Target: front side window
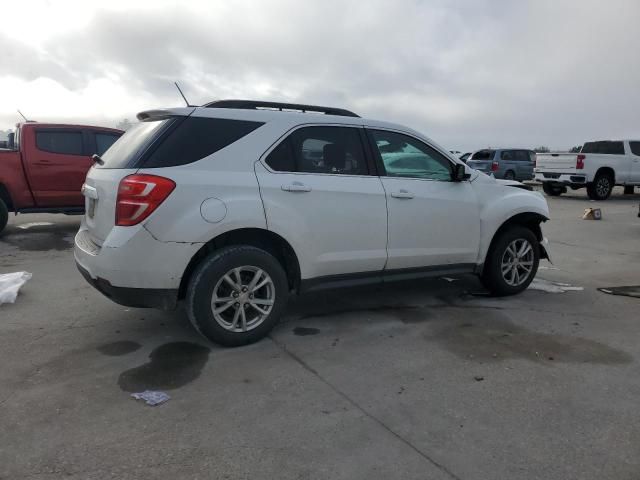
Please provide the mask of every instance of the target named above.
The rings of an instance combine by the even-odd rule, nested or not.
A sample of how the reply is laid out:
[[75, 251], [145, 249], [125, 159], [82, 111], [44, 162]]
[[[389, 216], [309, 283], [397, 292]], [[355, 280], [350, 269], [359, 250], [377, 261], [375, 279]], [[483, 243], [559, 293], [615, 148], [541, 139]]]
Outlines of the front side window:
[[530, 162], [531, 158], [528, 151], [524, 150], [516, 150], [518, 151], [514, 151], [514, 157], [515, 161], [522, 162]]
[[380, 156], [387, 176], [396, 177], [404, 177], [445, 181], [451, 181], [451, 162], [444, 156], [428, 145], [407, 135], [394, 132], [378, 130], [370, 130], [371, 136]]
[[121, 135], [109, 133], [95, 132], [96, 151], [95, 153], [101, 157], [108, 149]]
[[358, 128], [350, 127], [332, 127], [315, 126], [297, 129], [276, 147], [267, 157], [265, 161], [273, 171], [327, 174], [360, 175], [368, 175], [368, 169], [360, 135]]
[[83, 155], [83, 136], [81, 131], [66, 131], [44, 130], [36, 131], [36, 145], [39, 150], [51, 153], [70, 155]]

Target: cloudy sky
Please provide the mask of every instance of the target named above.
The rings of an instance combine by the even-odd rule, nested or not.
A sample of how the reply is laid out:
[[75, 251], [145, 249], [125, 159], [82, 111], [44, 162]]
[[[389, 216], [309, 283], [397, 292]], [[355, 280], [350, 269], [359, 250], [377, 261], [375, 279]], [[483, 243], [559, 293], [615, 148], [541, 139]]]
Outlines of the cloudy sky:
[[352, 109], [361, 115], [410, 125], [449, 148], [465, 150], [492, 145], [569, 147], [593, 138], [640, 137], [640, 2], [636, 0], [522, 0], [388, 0], [346, 1], [330, 0], [150, 1], [122, 0], [97, 1], [31, 0], [2, 3], [0, 38], [0, 129], [11, 127], [18, 120], [16, 108], [39, 121], [80, 121], [111, 126], [143, 109], [182, 104], [172, 82], [177, 79], [191, 102], [197, 104], [220, 98], [248, 98], [324, 104]]

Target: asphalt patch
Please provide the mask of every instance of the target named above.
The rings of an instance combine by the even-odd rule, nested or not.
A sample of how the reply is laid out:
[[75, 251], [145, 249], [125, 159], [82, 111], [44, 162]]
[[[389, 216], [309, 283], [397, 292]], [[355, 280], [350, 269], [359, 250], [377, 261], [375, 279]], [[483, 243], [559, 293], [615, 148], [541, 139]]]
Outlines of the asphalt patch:
[[320, 330], [316, 328], [302, 327], [297, 327], [293, 329], [294, 336], [295, 335], [300, 336], [304, 336], [315, 335], [320, 333]]
[[139, 343], [132, 341], [124, 340], [122, 341], [118, 341], [105, 344], [98, 347], [97, 350], [101, 353], [108, 356], [120, 356], [128, 354], [137, 350], [142, 347]]
[[59, 251], [69, 250], [73, 245], [74, 235], [79, 227], [76, 225], [62, 224], [54, 225], [41, 225], [35, 226], [26, 230], [7, 232], [0, 238], [0, 243], [4, 242], [17, 248], [22, 251], [35, 251], [39, 252], [52, 250]]
[[122, 390], [129, 392], [140, 392], [146, 390], [170, 390], [179, 388], [190, 383], [198, 378], [209, 357], [210, 349], [202, 345], [189, 342], [170, 342], [154, 349], [149, 356], [150, 362], [123, 372], [119, 377], [118, 384]]
[[436, 340], [453, 353], [462, 358], [490, 362], [495, 362], [507, 359], [523, 359], [536, 362], [551, 362], [605, 364], [609, 365], [630, 363], [633, 359], [630, 354], [593, 340], [565, 335], [538, 333], [516, 325], [505, 318], [502, 313], [479, 310], [476, 314], [468, 313], [472, 320], [439, 323], [433, 331], [425, 336], [428, 341]]
[[612, 295], [627, 296], [635, 298], [640, 298], [640, 285], [633, 286], [626, 286], [614, 287], [598, 288], [598, 290], [604, 293], [610, 294]]

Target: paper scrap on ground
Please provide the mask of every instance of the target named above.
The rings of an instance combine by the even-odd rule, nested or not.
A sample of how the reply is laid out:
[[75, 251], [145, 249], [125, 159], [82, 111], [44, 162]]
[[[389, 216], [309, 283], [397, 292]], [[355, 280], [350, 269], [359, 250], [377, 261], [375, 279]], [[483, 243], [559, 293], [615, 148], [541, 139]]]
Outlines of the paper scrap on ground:
[[146, 404], [152, 406], [156, 406], [166, 402], [170, 399], [169, 395], [163, 392], [159, 391], [153, 391], [148, 390], [138, 393], [132, 393], [131, 396], [137, 400], [145, 400]]
[[447, 277], [439, 277], [442, 279], [449, 282], [453, 282], [458, 280], [459, 279]]
[[30, 279], [32, 278], [32, 274], [27, 272], [13, 272], [15, 273], [0, 274], [0, 305], [4, 303], [14, 303], [17, 297], [19, 289]]
[[640, 298], [640, 284], [635, 286], [624, 286], [616, 287], [598, 288], [599, 291], [609, 294], [614, 295], [627, 296], [636, 298]]
[[22, 225], [17, 225], [18, 228], [23, 229], [28, 229], [32, 227], [41, 226], [45, 226], [54, 225], [50, 222], [29, 222], [31, 223], [20, 224]]
[[531, 283], [528, 288], [533, 290], [537, 290], [544, 291], [550, 293], [564, 293], [568, 291], [581, 291], [585, 289], [583, 287], [573, 286], [570, 284], [559, 282], [555, 282], [543, 279], [535, 278]]

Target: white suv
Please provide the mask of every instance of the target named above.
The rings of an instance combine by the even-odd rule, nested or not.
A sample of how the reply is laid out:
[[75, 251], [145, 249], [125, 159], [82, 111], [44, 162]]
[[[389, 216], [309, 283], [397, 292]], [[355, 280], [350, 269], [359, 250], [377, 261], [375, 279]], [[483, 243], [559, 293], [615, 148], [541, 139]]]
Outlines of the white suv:
[[195, 107], [148, 111], [138, 114], [140, 122], [119, 139], [89, 171], [83, 190], [86, 200], [86, 214], [75, 240], [75, 260], [84, 277], [106, 296], [123, 305], [172, 309], [183, 299], [192, 324], [208, 339], [229, 346], [251, 343], [265, 336], [277, 322], [291, 294], [312, 290], [448, 274], [475, 272], [493, 295], [510, 295], [524, 290], [535, 276], [540, 258], [548, 258], [540, 224], [548, 219], [548, 207], [542, 195], [519, 183], [497, 180], [471, 169], [420, 133], [399, 125], [362, 118], [346, 110], [314, 106], [231, 100]]

